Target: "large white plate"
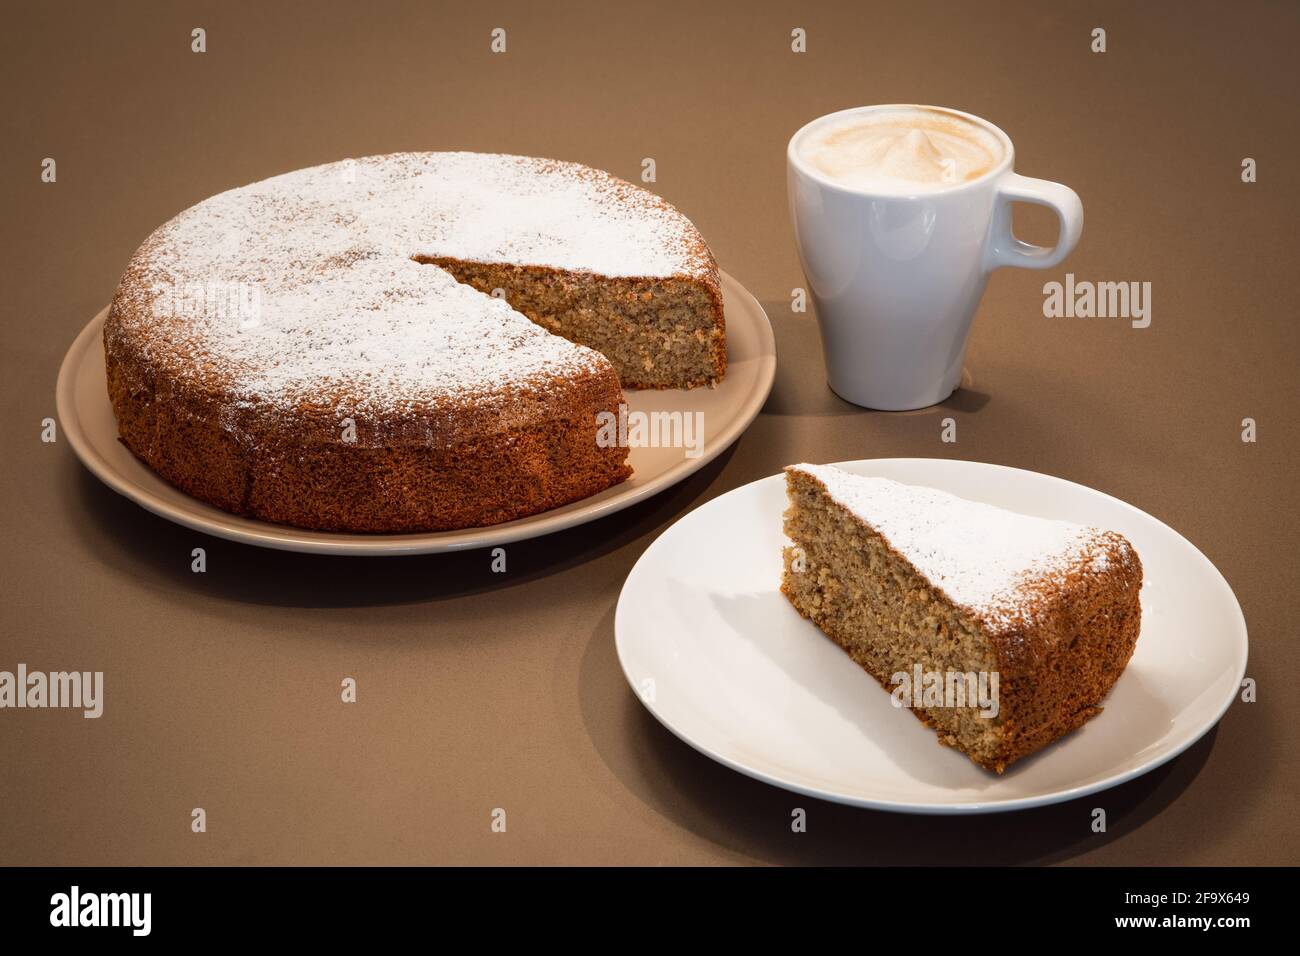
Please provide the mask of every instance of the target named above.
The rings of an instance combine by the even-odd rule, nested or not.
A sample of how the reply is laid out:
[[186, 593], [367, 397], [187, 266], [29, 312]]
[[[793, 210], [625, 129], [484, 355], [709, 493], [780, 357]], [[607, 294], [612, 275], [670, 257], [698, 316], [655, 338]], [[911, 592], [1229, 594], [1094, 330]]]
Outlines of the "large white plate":
[[775, 345], [772, 330], [762, 307], [740, 283], [724, 272], [722, 280], [729, 363], [726, 378], [715, 388], [626, 392], [629, 411], [703, 411], [704, 443], [699, 457], [687, 457], [681, 448], [631, 448], [628, 460], [635, 472], [628, 481], [583, 500], [527, 518], [488, 527], [426, 534], [369, 535], [317, 532], [238, 517], [201, 502], [166, 483], [121, 444], [107, 393], [102, 341], [103, 309], [81, 332], [63, 361], [57, 384], [57, 409], [62, 431], [85, 466], [110, 487], [158, 515], [210, 534], [259, 546], [296, 551], [343, 554], [415, 554], [485, 547], [539, 536], [600, 518], [636, 503], [685, 479], [730, 446], [755, 418], [769, 394], [775, 376]]
[[654, 542], [631, 571], [619, 598], [615, 622], [617, 649], [625, 675], [646, 706], [671, 731], [704, 754], [757, 779], [813, 797], [877, 809], [938, 814], [994, 812], [1043, 805], [1079, 797], [1125, 782], [1175, 757], [1213, 727], [1233, 700], [1244, 676], [1248, 641], [1241, 609], [1223, 577], [1192, 544], [1161, 522], [1122, 501], [1063, 479], [997, 465], [953, 460], [882, 459], [840, 463], [847, 470], [940, 489], [1017, 511], [1112, 529], [1127, 536], [1145, 564], [1142, 628], [1134, 656], [1098, 716], [1083, 728], [996, 776], [977, 767], [959, 752], [945, 747], [909, 711], [894, 708], [889, 695], [780, 595], [784, 475], [771, 476], [722, 495], [681, 518]]

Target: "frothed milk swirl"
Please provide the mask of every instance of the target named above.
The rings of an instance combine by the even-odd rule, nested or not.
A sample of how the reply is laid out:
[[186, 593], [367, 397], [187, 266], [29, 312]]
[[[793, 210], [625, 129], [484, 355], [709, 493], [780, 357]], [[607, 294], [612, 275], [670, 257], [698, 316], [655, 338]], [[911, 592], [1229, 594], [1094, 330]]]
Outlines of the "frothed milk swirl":
[[883, 192], [917, 192], [944, 189], [980, 178], [999, 164], [1005, 152], [1002, 142], [992, 132], [957, 115], [919, 108], [907, 108], [852, 115], [809, 131], [797, 148], [800, 158], [815, 170], [848, 187]]

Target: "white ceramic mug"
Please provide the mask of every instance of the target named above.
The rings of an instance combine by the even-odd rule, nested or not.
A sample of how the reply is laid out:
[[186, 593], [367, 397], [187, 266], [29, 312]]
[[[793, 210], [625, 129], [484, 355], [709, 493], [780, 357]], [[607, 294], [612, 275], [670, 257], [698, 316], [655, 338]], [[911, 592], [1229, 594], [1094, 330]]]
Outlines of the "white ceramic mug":
[[[796, 241], [821, 330], [829, 386], [840, 396], [858, 405], [883, 410], [915, 409], [941, 402], [958, 387], [970, 324], [991, 272], [1002, 265], [1045, 269], [1059, 264], [1075, 246], [1082, 231], [1083, 213], [1079, 197], [1065, 185], [1015, 174], [1013, 142], [1001, 129], [973, 115], [941, 108], [892, 105], [864, 107], [830, 114], [808, 123], [791, 138], [787, 152], [789, 198]], [[838, 183], [799, 157], [801, 139], [822, 126], [872, 111], [917, 108], [961, 117], [993, 133], [1004, 145], [1002, 160], [978, 179], [915, 193], [876, 193]], [[1053, 208], [1060, 220], [1059, 238], [1052, 249], [1031, 245], [1016, 239], [1011, 230], [1011, 204], [1020, 200]]]

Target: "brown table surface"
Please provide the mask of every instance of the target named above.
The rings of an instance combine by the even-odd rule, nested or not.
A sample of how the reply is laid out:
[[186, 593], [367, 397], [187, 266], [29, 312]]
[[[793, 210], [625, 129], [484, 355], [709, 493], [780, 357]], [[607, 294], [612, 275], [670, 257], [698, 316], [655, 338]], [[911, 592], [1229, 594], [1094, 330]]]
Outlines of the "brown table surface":
[[[1293, 4], [930, 4], [889, 4], [520, 4], [73, 4], [14, 6], [0, 37], [3, 106], [3, 399], [0, 668], [104, 670], [106, 711], [98, 721], [65, 711], [0, 711], [0, 862], [11, 864], [637, 863], [905, 863], [1272, 864], [1297, 862], [1296, 645], [1288, 614], [1297, 572], [1297, 220], [1300, 8]], [[780, 368], [767, 407], [731, 450], [685, 483], [616, 517], [509, 548], [509, 574], [491, 575], [487, 553], [363, 561], [264, 551], [205, 537], [152, 516], [91, 478], [64, 442], [40, 442], [61, 358], [78, 331], [110, 298], [127, 257], [152, 228], [210, 194], [277, 173], [351, 155], [454, 147], [564, 157], [637, 179], [642, 157], [656, 158], [659, 191], [699, 225], [722, 264], [764, 303], [776, 333]], [[614, 654], [613, 610], [626, 573], [650, 542], [684, 512], [792, 461], [894, 456], [965, 457], [1060, 475], [1127, 500], [1181, 531], [1221, 569], [1245, 609], [1259, 703], [1235, 703], [1217, 729], [1167, 766], [1104, 794], [1040, 810], [967, 819], [911, 817], [846, 808], [788, 794], [717, 766], [662, 729], [627, 687]], [[969, 343], [967, 386], [940, 407], [903, 415], [862, 411], [826, 389], [814, 318], [790, 312], [790, 290], [803, 284], [786, 213], [784, 151], [788, 136], [808, 118], [871, 102], [935, 102], [989, 117], [1016, 140], [1019, 172], [1065, 181], [1083, 196], [1088, 222], [1078, 251], [1051, 274], [1006, 269], [993, 276]], [[1044, 319], [1042, 284], [1069, 271], [1082, 279], [1152, 282], [1152, 325], [1138, 331], [1122, 320]], [[1043, 242], [1053, 230], [1046, 216], [1025, 215], [1021, 231]], [[489, 53], [489, 30], [507, 28], [507, 54]], [[808, 833], [790, 832], [791, 807], [809, 810]], [[343, 676], [359, 681], [357, 704], [339, 702]], [[190, 550], [207, 548], [208, 573], [190, 573]], [[940, 442], [940, 418], [956, 418], [959, 442]], [[206, 808], [208, 833], [190, 833], [191, 808]], [[1108, 53], [1089, 52], [1093, 27], [1108, 30]], [[1092, 807], [1108, 809], [1108, 833], [1090, 831]], [[194, 26], [207, 29], [208, 53], [189, 51]], [[790, 52], [792, 28], [807, 29], [808, 53]], [[1242, 158], [1258, 160], [1258, 183], [1241, 183]], [[492, 808], [508, 810], [508, 832], [490, 832]], [[42, 158], [57, 159], [57, 183], [40, 182]], [[1258, 442], [1240, 441], [1242, 418], [1258, 421]]]

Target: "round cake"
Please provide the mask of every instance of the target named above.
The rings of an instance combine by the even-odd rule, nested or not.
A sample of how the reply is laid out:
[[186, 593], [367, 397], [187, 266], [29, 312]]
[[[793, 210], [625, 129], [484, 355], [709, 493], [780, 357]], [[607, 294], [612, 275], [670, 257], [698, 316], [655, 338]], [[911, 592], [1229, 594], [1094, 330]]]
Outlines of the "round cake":
[[103, 330], [108, 387], [122, 442], [162, 477], [189, 494], [233, 513], [312, 529], [396, 533], [483, 526], [520, 518], [594, 494], [628, 477], [627, 449], [599, 441], [601, 413], [617, 414], [624, 388], [686, 388], [716, 383], [726, 373], [725, 333], [717, 266], [691, 222], [661, 198], [600, 171], [573, 163], [498, 154], [420, 153], [369, 157], [300, 170], [217, 195], [183, 212], [154, 232], [134, 254], [118, 287]]

